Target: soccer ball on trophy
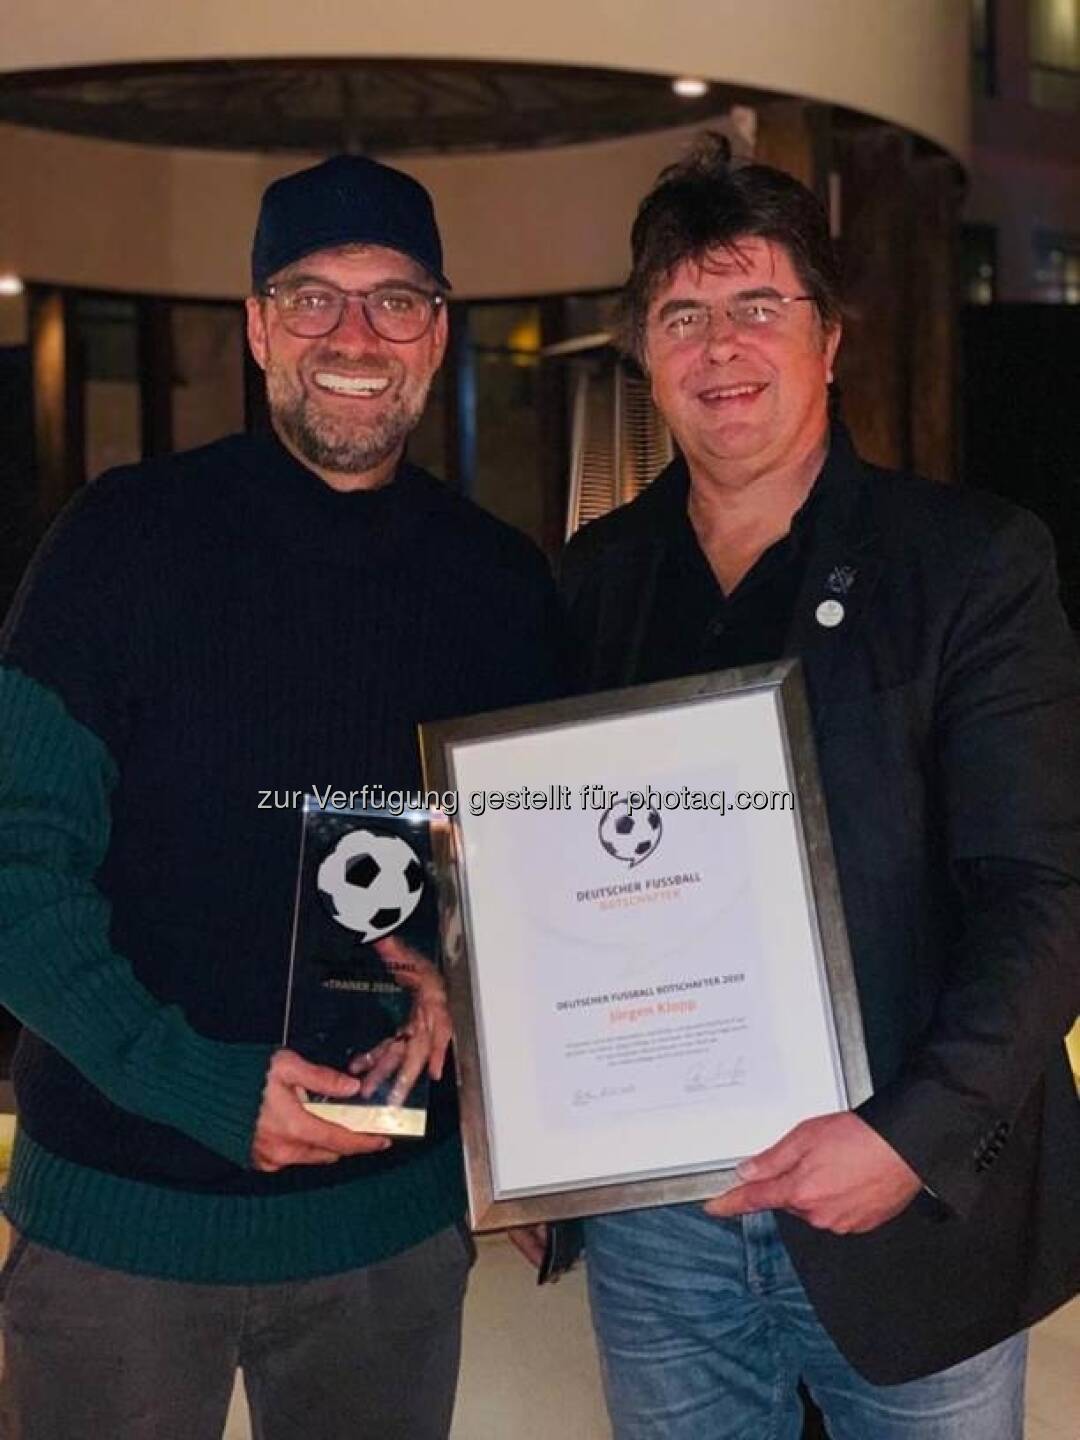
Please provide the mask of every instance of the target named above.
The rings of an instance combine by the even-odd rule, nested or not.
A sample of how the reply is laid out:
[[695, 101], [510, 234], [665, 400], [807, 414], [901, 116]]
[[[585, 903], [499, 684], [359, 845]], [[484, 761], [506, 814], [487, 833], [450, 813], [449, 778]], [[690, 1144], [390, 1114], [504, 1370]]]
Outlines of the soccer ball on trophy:
[[419, 858], [405, 840], [393, 835], [380, 835], [361, 829], [347, 833], [319, 864], [316, 879], [317, 888], [332, 918], [340, 925], [356, 933], [364, 943], [369, 943], [393, 932], [414, 912], [424, 889], [424, 870]]
[[651, 807], [631, 810], [626, 798], [617, 798], [601, 817], [598, 833], [601, 845], [613, 857], [634, 867], [655, 851], [662, 837], [662, 824], [659, 812]]

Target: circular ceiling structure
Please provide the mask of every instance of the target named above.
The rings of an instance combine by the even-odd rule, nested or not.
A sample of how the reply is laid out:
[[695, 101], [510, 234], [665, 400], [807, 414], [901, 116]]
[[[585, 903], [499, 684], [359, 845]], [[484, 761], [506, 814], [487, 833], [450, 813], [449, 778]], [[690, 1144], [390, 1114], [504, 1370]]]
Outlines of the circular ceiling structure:
[[[83, 0], [74, 24], [70, 0], [7, 0], [0, 70], [0, 191], [11, 199], [0, 217], [0, 267], [35, 283], [207, 298], [238, 297], [247, 291], [246, 256], [260, 195], [271, 180], [320, 156], [343, 150], [396, 158], [434, 194], [457, 293], [474, 299], [611, 289], [625, 274], [627, 234], [640, 197], [704, 126], [725, 128], [736, 142], [800, 173], [813, 171], [821, 132], [859, 120], [901, 127], [912, 137], [962, 157], [967, 146], [967, 7], [927, 0], [877, 7], [873, 26], [865, 23], [866, 0], [766, 0], [726, 9], [694, 0], [620, 0], [619, 4], [556, 0], [522, 8], [497, 0], [456, 0], [453, 5], [364, 6], [353, 0], [263, 0], [258, 9], [211, 0], [145, 0], [138, 6]], [[707, 82], [705, 95], [676, 96], [671, 83], [681, 77]]]
[[700, 95], [680, 96], [665, 75], [568, 66], [413, 59], [215, 61], [24, 72], [0, 77], [0, 122], [134, 144], [231, 151], [329, 153], [343, 150], [377, 154], [462, 153], [547, 147], [615, 138], [701, 122], [734, 103], [753, 104], [762, 92], [712, 83]]

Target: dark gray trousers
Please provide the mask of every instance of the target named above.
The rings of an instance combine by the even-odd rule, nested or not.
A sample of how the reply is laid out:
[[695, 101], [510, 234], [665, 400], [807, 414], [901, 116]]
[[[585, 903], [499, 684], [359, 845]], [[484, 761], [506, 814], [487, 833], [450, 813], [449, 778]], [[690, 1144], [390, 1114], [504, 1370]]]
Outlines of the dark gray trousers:
[[313, 1281], [255, 1286], [215, 1286], [163, 1281], [103, 1269], [17, 1237], [2, 1277], [4, 1359], [0, 1391], [1, 1440], [220, 1440], [237, 1368], [243, 1369], [255, 1440], [442, 1440], [449, 1431], [459, 1363], [462, 1303], [473, 1251], [470, 1239], [453, 1226], [401, 1255], [363, 1269]]

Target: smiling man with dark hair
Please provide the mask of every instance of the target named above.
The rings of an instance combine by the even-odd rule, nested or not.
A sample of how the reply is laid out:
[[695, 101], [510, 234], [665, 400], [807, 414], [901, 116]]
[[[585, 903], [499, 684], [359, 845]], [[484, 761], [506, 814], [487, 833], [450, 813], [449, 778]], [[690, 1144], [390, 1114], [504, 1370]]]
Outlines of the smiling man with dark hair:
[[[585, 1225], [589, 1286], [617, 1440], [789, 1440], [800, 1433], [799, 1378], [814, 1392], [834, 1440], [1021, 1440], [1026, 1326], [1080, 1289], [1080, 1108], [1061, 1042], [1080, 1005], [1080, 663], [1058, 601], [1050, 540], [1035, 518], [995, 500], [863, 463], [829, 403], [834, 360], [841, 341], [839, 283], [824, 211], [794, 178], [762, 165], [735, 168], [709, 145], [663, 175], [638, 212], [626, 298], [627, 334], [681, 454], [635, 502], [585, 527], [564, 555], [563, 586], [588, 688], [599, 689], [799, 656], [804, 667], [875, 1087], [857, 1112], [816, 1116], [742, 1164], [737, 1186], [711, 1203], [596, 1217]], [[526, 1231], [517, 1242], [534, 1259], [541, 1236]]]

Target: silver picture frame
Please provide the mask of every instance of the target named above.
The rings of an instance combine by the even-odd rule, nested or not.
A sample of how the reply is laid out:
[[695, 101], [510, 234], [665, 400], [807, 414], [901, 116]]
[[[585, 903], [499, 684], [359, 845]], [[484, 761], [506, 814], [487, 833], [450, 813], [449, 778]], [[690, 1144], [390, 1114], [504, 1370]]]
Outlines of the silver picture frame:
[[[439, 876], [442, 947], [452, 1016], [471, 1224], [476, 1231], [707, 1198], [732, 1186], [736, 1163], [810, 1113], [855, 1107], [872, 1092], [861, 1017], [806, 695], [799, 662], [788, 660], [422, 725], [420, 735], [426, 785], [456, 799], [431, 833]], [[750, 962], [709, 959], [728, 950], [731, 935]], [[733, 788], [757, 765], [763, 788]], [[664, 788], [690, 775], [701, 787]], [[631, 977], [620, 990], [607, 983], [613, 973]], [[591, 888], [595, 875], [618, 877]]]

